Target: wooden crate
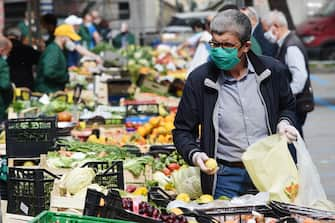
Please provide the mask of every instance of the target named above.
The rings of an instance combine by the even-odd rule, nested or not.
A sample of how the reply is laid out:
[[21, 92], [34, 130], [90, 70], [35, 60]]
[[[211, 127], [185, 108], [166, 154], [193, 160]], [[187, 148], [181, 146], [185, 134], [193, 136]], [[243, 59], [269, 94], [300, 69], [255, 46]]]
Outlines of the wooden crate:
[[145, 185], [145, 182], [148, 180], [152, 180], [153, 178], [152, 167], [148, 165], [145, 168], [144, 172], [138, 177], [136, 177], [130, 172], [126, 170], [124, 170], [124, 179], [125, 185], [133, 185], [131, 184], [138, 185]]
[[8, 167], [23, 167], [24, 162], [29, 161], [36, 163], [36, 165], [31, 167], [30, 166], [26, 168], [39, 168], [44, 169], [58, 176], [63, 175], [68, 172], [71, 171], [71, 168], [58, 168], [50, 167], [47, 163], [47, 155], [45, 154], [41, 154], [40, 157], [28, 158], [8, 158]]
[[58, 176], [64, 175], [65, 174], [71, 171], [73, 169], [71, 168], [56, 168], [49, 166], [47, 160], [47, 156], [46, 154], [42, 154], [40, 158], [41, 158], [42, 162], [41, 163], [41, 168], [45, 169], [54, 174]]
[[4, 218], [4, 222], [7, 223], [26, 223], [32, 220], [34, 218], [30, 216], [18, 215], [14, 214], [10, 214], [6, 213]]
[[67, 212], [79, 214], [82, 214], [84, 209], [86, 195], [82, 196], [78, 196], [68, 197], [65, 196], [65, 191], [63, 191], [63, 189], [59, 187], [59, 180], [55, 180], [53, 189], [51, 193], [50, 202], [50, 211], [57, 212]]
[[41, 160], [41, 157], [35, 157], [31, 158], [8, 158], [8, 167], [25, 167], [23, 166], [25, 162], [30, 161], [34, 163], [36, 165], [27, 167], [28, 168], [41, 168], [41, 163], [43, 166], [43, 162], [45, 162], [45, 160]]

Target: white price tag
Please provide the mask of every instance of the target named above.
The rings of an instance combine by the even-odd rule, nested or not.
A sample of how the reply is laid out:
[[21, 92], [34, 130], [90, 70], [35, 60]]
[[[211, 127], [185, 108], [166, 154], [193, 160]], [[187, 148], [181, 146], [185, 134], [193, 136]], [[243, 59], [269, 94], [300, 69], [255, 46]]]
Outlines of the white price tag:
[[20, 210], [22, 211], [27, 215], [28, 215], [29, 209], [29, 207], [22, 202], [20, 204]]

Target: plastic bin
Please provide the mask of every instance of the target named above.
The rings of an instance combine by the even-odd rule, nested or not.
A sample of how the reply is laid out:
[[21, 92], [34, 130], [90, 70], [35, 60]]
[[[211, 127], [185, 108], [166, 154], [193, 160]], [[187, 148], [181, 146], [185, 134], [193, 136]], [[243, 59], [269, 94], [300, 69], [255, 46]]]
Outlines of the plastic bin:
[[152, 218], [141, 216], [129, 211], [122, 208], [122, 200], [120, 196], [118, 191], [110, 190], [107, 196], [106, 196], [101, 193], [94, 190], [89, 189], [87, 192], [85, 204], [84, 215], [97, 216], [105, 218], [118, 219], [144, 223], [162, 223], [162, 221], [156, 220]]
[[122, 161], [113, 161], [111, 164], [107, 162], [103, 161], [91, 161], [93, 162], [89, 162], [85, 163], [82, 167], [88, 167], [94, 169], [94, 170], [97, 174], [96, 175], [93, 183], [97, 183], [101, 186], [105, 186], [109, 189], [124, 189], [124, 180], [123, 169], [123, 165]]
[[8, 213], [24, 215], [35, 216], [44, 210], [48, 210], [50, 205], [50, 193], [52, 190], [54, 181], [57, 176], [46, 170], [42, 169], [15, 168], [9, 167], [8, 181], [8, 188], [11, 188], [8, 191], [8, 200], [7, 211]]
[[6, 154], [8, 158], [12, 157], [16, 158], [29, 157], [37, 157], [41, 154], [45, 154], [49, 151], [54, 149], [55, 144], [56, 140], [57, 129], [56, 125], [57, 125], [56, 117], [48, 117], [44, 118], [31, 118], [11, 119], [6, 122]]
[[30, 223], [131, 223], [133, 222], [119, 220], [98, 218], [86, 216], [80, 216], [69, 214], [61, 213], [57, 213], [46, 211], [45, 211], [36, 216], [32, 221], [31, 219]]
[[0, 180], [0, 194], [1, 200], [7, 200], [7, 190], [8, 192], [7, 187], [7, 181]]
[[164, 191], [164, 190], [159, 187], [151, 187], [148, 194], [148, 201], [150, 202], [154, 202], [157, 206], [166, 208], [169, 202], [170, 202], [173, 200], [171, 196]]

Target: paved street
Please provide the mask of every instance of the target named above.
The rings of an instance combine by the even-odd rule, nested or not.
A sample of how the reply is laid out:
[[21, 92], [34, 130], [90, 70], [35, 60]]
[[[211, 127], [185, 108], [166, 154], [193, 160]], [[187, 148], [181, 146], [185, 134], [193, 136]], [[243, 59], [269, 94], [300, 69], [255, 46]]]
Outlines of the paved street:
[[317, 105], [315, 110], [309, 114], [304, 128], [307, 147], [310, 152], [315, 163], [320, 173], [322, 182], [326, 190], [329, 199], [335, 202], [335, 71], [331, 74], [315, 74], [311, 76], [315, 97]]

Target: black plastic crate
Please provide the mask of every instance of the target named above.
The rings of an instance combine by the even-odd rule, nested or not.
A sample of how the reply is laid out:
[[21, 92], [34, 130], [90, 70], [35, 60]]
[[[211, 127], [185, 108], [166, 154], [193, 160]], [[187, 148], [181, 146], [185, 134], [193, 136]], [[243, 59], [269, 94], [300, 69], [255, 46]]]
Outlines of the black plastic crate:
[[35, 216], [44, 210], [48, 210], [50, 206], [50, 193], [53, 187], [54, 180], [58, 177], [46, 170], [42, 169], [19, 168], [9, 167], [8, 180], [8, 200], [7, 211], [8, 213], [24, 215]]
[[[255, 205], [251, 206], [243, 206], [231, 207], [219, 208], [204, 210], [194, 210], [198, 215], [202, 216], [203, 214], [216, 218], [220, 218], [221, 221], [226, 221], [232, 217], [236, 220], [240, 220], [237, 222], [242, 222], [243, 216], [250, 215], [252, 215], [252, 211], [253, 213], [254, 211], [263, 215], [266, 217], [272, 217], [277, 219], [278, 217], [270, 207], [266, 205]], [[280, 218], [278, 222], [282, 222], [280, 220]]]
[[114, 190], [110, 190], [107, 196], [97, 191], [88, 189], [85, 202], [84, 215], [107, 218], [112, 219], [117, 219], [137, 222], [146, 223], [162, 223], [164, 222], [155, 219], [138, 215], [137, 214], [122, 208], [122, 199], [118, 191]]
[[6, 122], [6, 154], [9, 158], [13, 157], [15, 158], [26, 157], [37, 157], [41, 154], [45, 154], [49, 151], [54, 149], [56, 140], [57, 132], [57, 124], [56, 117], [45, 117], [41, 118], [29, 118], [11, 119]]
[[83, 165], [82, 167], [88, 167], [93, 169], [96, 173], [96, 175], [93, 183], [96, 183], [100, 185], [100, 186], [104, 186], [108, 189], [124, 189], [124, 180], [123, 169], [123, 165], [122, 161], [114, 161], [111, 163], [103, 161], [91, 161], [93, 162], [88, 162]]
[[335, 221], [335, 211], [329, 211], [323, 210], [307, 207], [300, 206], [286, 203], [274, 201], [271, 201], [270, 204], [271, 207], [277, 215], [282, 217], [296, 215], [309, 217], [314, 219], [323, 220]]
[[162, 207], [167, 207], [168, 203], [172, 201], [173, 200], [171, 196], [164, 191], [164, 190], [159, 187], [151, 187], [148, 194], [148, 201], [150, 202], [154, 202], [157, 206]]
[[164, 145], [154, 145], [150, 146], [149, 150], [150, 151], [146, 154], [151, 155], [155, 157], [158, 157], [160, 153], [161, 154], [166, 154], [168, 155], [174, 152], [175, 150], [176, 152], [176, 147], [172, 144], [168, 144]]
[[102, 193], [92, 189], [88, 189], [86, 194], [84, 211], [83, 214], [84, 215], [88, 216], [101, 217], [104, 206], [104, 203], [105, 195]]
[[162, 223], [162, 221], [151, 218], [138, 215], [130, 211], [126, 210], [122, 208], [122, 199], [118, 191], [112, 190], [110, 190], [105, 200], [105, 207], [103, 212], [102, 213], [104, 218], [108, 218], [124, 220], [139, 222], [144, 223]]
[[0, 180], [0, 194], [1, 200], [7, 200], [7, 192], [8, 194], [7, 190], [8, 192], [7, 187], [7, 181]]

